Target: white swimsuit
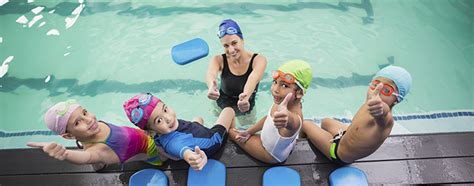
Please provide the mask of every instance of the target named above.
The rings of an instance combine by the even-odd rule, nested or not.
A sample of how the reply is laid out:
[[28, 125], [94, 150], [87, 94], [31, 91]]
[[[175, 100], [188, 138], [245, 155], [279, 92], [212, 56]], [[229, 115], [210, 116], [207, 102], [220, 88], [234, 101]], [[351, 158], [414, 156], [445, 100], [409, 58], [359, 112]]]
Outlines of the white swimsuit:
[[301, 118], [298, 114], [300, 121], [300, 125], [294, 135], [290, 137], [282, 137], [279, 133], [278, 129], [274, 125], [273, 119], [270, 114], [271, 112], [271, 107], [270, 110], [264, 123], [261, 133], [261, 140], [264, 147], [266, 151], [276, 159], [280, 163], [286, 160], [293, 149], [299, 134], [301, 127], [302, 123]]

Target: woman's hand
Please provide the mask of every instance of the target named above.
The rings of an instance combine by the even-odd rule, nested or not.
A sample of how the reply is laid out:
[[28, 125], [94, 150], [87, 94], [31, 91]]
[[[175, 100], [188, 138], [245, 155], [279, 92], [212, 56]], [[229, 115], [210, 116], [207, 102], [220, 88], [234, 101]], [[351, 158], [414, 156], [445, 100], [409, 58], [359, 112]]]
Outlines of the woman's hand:
[[208, 91], [208, 95], [207, 95], [209, 99], [213, 100], [217, 100], [219, 98], [220, 94], [218, 90], [216, 80], [213, 80], [213, 83], [211, 87], [209, 87]]
[[239, 109], [242, 113], [249, 111], [250, 108], [249, 97], [247, 94], [243, 93], [242, 92], [239, 96], [239, 102], [238, 100], [237, 105]]

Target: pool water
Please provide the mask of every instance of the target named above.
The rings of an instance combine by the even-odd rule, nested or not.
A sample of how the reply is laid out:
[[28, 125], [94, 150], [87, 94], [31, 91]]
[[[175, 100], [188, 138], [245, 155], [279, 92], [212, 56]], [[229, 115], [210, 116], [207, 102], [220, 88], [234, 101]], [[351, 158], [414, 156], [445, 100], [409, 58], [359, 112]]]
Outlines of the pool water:
[[[470, 113], [474, 110], [473, 82], [474, 44], [473, 30], [474, 14], [474, 1], [423, 0], [417, 1], [406, 0], [370, 1], [366, 0], [309, 2], [303, 1], [284, 1], [256, 3], [252, 1], [191, 1], [164, 2], [138, 1], [91, 2], [73, 1], [0, 1], [0, 63], [12, 56], [7, 72], [0, 80], [0, 149], [13, 148], [24, 148], [27, 141], [57, 141], [70, 145], [75, 144], [48, 132], [43, 120], [43, 113], [54, 103], [72, 98], [77, 100], [100, 119], [121, 125], [131, 126], [122, 109], [123, 102], [137, 93], [150, 92], [162, 99], [177, 112], [177, 117], [190, 120], [196, 116], [203, 116], [206, 126], [212, 126], [217, 118], [214, 113], [215, 105], [207, 97], [205, 74], [210, 57], [224, 52], [216, 35], [219, 22], [230, 17], [239, 23], [244, 35], [246, 49], [265, 55], [269, 63], [259, 88], [255, 113], [257, 118], [264, 117], [272, 103], [270, 91], [271, 81], [270, 72], [288, 60], [301, 59], [308, 61], [313, 69], [313, 81], [304, 98], [303, 111], [305, 119], [319, 119], [325, 117], [340, 117], [351, 118], [365, 100], [368, 84], [375, 73], [382, 68], [391, 64], [405, 67], [413, 76], [413, 86], [405, 101], [397, 105], [392, 112], [396, 115], [406, 115], [461, 110]], [[466, 115], [461, 123], [450, 120], [443, 122], [400, 122], [396, 133], [408, 133], [474, 131], [474, 117]], [[173, 64], [170, 54], [171, 46], [199, 36], [209, 43], [210, 56], [184, 66]], [[240, 127], [249, 127], [243, 122]]]

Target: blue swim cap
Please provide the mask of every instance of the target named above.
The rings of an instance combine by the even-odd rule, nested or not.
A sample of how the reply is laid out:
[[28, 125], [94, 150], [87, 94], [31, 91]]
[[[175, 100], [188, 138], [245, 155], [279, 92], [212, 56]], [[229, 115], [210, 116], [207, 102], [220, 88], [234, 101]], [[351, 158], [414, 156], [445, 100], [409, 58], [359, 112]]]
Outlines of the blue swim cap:
[[237, 35], [242, 39], [243, 39], [243, 35], [238, 24], [233, 20], [231, 19], [224, 19], [219, 25], [219, 29], [217, 34], [220, 39], [226, 35]]
[[397, 96], [397, 101], [399, 102], [403, 101], [404, 97], [408, 94], [412, 84], [412, 78], [409, 72], [404, 69], [405, 68], [390, 65], [382, 69], [375, 75], [374, 79], [377, 77], [384, 77], [392, 80], [395, 84], [396, 85], [399, 92], [399, 96]]

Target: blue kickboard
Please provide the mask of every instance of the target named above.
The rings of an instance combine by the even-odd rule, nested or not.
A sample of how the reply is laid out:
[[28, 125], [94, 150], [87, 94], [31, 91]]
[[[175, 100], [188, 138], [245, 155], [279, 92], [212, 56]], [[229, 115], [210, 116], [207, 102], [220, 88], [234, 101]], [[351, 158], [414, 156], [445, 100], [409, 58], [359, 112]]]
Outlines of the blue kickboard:
[[166, 175], [160, 170], [156, 169], [143, 169], [133, 174], [130, 178], [129, 185], [132, 186], [155, 185], [162, 186], [168, 186], [168, 179]]
[[180, 65], [184, 65], [197, 60], [199, 59], [207, 56], [209, 52], [209, 48], [207, 43], [202, 39], [198, 38], [196, 38], [179, 44], [174, 46], [171, 51], [172, 58], [175, 63]]
[[210, 159], [209, 159], [207, 163], [201, 171], [196, 171], [190, 167], [189, 166], [187, 185], [190, 186], [225, 186], [226, 182], [226, 169], [224, 164], [216, 160]]
[[342, 167], [333, 171], [329, 176], [329, 183], [331, 186], [346, 185], [363, 186], [367, 186], [368, 182], [367, 177], [363, 171], [357, 168], [353, 167]]
[[301, 186], [301, 181], [299, 173], [293, 169], [286, 167], [278, 166], [280, 167], [273, 167], [269, 169], [266, 170], [263, 176], [263, 186], [286, 185], [297, 186]]

